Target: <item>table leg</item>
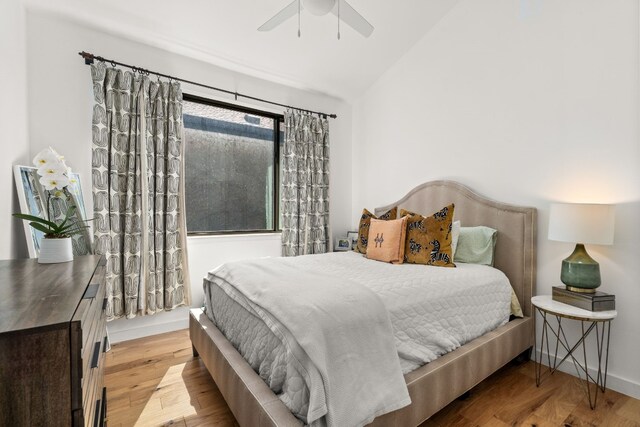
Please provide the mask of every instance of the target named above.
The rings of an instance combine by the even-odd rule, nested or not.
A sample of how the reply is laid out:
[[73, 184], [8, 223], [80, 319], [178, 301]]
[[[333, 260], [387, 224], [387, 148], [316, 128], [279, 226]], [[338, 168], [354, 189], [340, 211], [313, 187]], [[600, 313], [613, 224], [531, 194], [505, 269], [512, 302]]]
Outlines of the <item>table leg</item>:
[[[604, 322], [601, 329], [596, 325], [596, 331], [598, 355], [598, 374], [597, 383], [603, 393], [606, 391], [606, 380], [608, 368], [608, 358], [610, 335], [610, 322]], [[602, 364], [604, 362], [604, 371], [603, 373]], [[603, 359], [603, 352], [604, 354], [604, 361]], [[606, 332], [606, 338], [605, 335], [605, 330]]]
[[540, 385], [542, 377], [542, 360], [544, 352], [545, 344], [545, 339], [546, 337], [548, 360], [549, 365], [550, 367], [550, 362], [548, 342], [548, 334], [547, 327], [548, 323], [546, 317], [546, 313], [536, 307], [536, 309], [540, 314], [543, 320], [542, 334], [540, 346], [540, 353], [538, 357], [537, 346], [537, 338], [534, 334], [534, 365], [536, 380], [536, 386]]
[[610, 339], [610, 327], [611, 321], [607, 321], [603, 326], [603, 332], [605, 324], [607, 328], [607, 342], [606, 346], [605, 363], [605, 367], [604, 378], [602, 390], [604, 393], [606, 389], [606, 384], [608, 368], [608, 358]]
[[[595, 409], [599, 391], [604, 393], [606, 389], [606, 379], [608, 368], [608, 357], [610, 334], [610, 321], [606, 321], [601, 325], [593, 320], [585, 329], [585, 320], [580, 320], [582, 337], [571, 347], [562, 326], [561, 318], [556, 315], [557, 325], [557, 331], [553, 329], [547, 318], [547, 313], [535, 307], [543, 319], [539, 357], [537, 353], [537, 339], [534, 340], [534, 359], [536, 382], [536, 386], [540, 386], [542, 379], [542, 360], [546, 345], [549, 373], [553, 374], [570, 356], [579, 378], [583, 380], [580, 370], [584, 373], [587, 398], [591, 409]], [[596, 379], [589, 373], [586, 346], [586, 339], [595, 328], [598, 362], [598, 367]], [[554, 353], [553, 365], [551, 361], [549, 338], [550, 332], [556, 336], [556, 347]], [[581, 344], [583, 349], [583, 363], [579, 362], [573, 354]], [[561, 345], [566, 353], [558, 363], [558, 350]], [[595, 388], [593, 395], [591, 382]]]
[[[599, 388], [600, 375], [600, 361], [601, 349], [598, 344], [598, 367], [597, 380], [594, 381], [595, 389], [593, 401], [591, 394], [591, 385], [589, 380], [591, 377], [588, 372], [588, 366], [586, 350], [586, 346], [584, 342], [585, 334], [584, 321], [581, 321], [581, 327], [583, 339], [582, 348], [583, 346], [583, 356], [585, 376], [587, 396], [589, 401], [590, 407], [593, 411], [597, 403], [598, 392]], [[596, 324], [596, 338], [598, 341], [598, 330], [597, 323], [593, 321], [592, 326]], [[589, 331], [592, 329], [590, 327]]]

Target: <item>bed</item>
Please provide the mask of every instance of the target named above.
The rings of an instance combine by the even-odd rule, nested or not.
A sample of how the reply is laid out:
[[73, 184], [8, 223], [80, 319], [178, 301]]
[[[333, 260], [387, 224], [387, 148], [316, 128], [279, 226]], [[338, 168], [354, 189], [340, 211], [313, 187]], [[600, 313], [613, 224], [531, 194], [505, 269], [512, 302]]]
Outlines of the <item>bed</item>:
[[[463, 226], [483, 225], [498, 229], [498, 238], [495, 253], [495, 267], [506, 275], [518, 298], [524, 314], [523, 318], [515, 319], [404, 375], [412, 404], [375, 418], [371, 424], [375, 426], [416, 426], [490, 375], [512, 359], [530, 350], [533, 344], [534, 320], [530, 301], [535, 285], [536, 210], [532, 208], [525, 208], [492, 201], [478, 195], [463, 185], [449, 181], [433, 181], [418, 186], [397, 202], [375, 210], [377, 215], [395, 206], [413, 211], [428, 213], [452, 202], [456, 204], [456, 219], [460, 220]], [[200, 356], [241, 426], [298, 426], [302, 424], [290, 411], [201, 309], [193, 309], [190, 314], [190, 334], [195, 354]]]

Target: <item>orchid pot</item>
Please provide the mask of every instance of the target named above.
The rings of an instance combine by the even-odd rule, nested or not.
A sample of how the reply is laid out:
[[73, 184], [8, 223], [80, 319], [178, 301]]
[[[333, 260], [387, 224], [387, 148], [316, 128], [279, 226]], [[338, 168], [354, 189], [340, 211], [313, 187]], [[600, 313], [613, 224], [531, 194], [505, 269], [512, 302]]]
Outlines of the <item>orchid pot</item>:
[[38, 260], [38, 263], [44, 264], [69, 262], [73, 260], [72, 240], [71, 237], [51, 238], [46, 238], [46, 237], [41, 240]]

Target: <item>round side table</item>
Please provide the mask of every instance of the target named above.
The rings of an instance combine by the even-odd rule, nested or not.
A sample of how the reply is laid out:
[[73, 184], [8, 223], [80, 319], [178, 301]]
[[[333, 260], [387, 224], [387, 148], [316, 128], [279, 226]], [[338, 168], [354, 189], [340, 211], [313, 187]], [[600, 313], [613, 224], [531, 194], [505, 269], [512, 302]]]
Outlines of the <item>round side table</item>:
[[[579, 378], [585, 382], [587, 395], [591, 409], [595, 408], [599, 391], [605, 392], [608, 363], [608, 358], [611, 321], [618, 315], [616, 310], [595, 312], [589, 311], [553, 300], [551, 295], [534, 296], [530, 301], [543, 320], [539, 358], [536, 349], [538, 340], [534, 336], [534, 356], [536, 380], [536, 385], [540, 386], [543, 374], [542, 361], [546, 347], [549, 374], [553, 374], [566, 359], [571, 358]], [[589, 373], [587, 363], [586, 338], [595, 330], [598, 365], [596, 379]], [[581, 322], [582, 336], [573, 344], [569, 343], [562, 324], [563, 318]], [[581, 346], [583, 358], [582, 363], [577, 360], [573, 353]], [[553, 360], [549, 343], [549, 336], [552, 335], [551, 342], [555, 336], [555, 344]], [[561, 346], [567, 353], [558, 362], [558, 351]], [[549, 323], [549, 318], [556, 318], [556, 326]], [[595, 388], [594, 394], [591, 389]]]

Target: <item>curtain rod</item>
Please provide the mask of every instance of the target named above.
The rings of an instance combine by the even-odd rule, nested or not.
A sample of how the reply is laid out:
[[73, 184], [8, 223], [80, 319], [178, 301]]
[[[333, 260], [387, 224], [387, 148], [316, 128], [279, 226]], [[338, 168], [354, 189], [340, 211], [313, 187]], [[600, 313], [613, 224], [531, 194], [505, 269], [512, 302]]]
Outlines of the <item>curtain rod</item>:
[[150, 70], [135, 66], [130, 65], [82, 51], [78, 54], [83, 57], [86, 65], [91, 65], [96, 60], [110, 64], [115, 67], [116, 65], [131, 69], [135, 73], [139, 73], [147, 75], [152, 74], [156, 76], [178, 81], [189, 84], [225, 93], [234, 96], [236, 100], [240, 97], [260, 102], [278, 106], [286, 108], [290, 108], [314, 114], [317, 114], [326, 118], [337, 118], [337, 114], [331, 114], [305, 109], [292, 106], [236, 92], [199, 83]]

